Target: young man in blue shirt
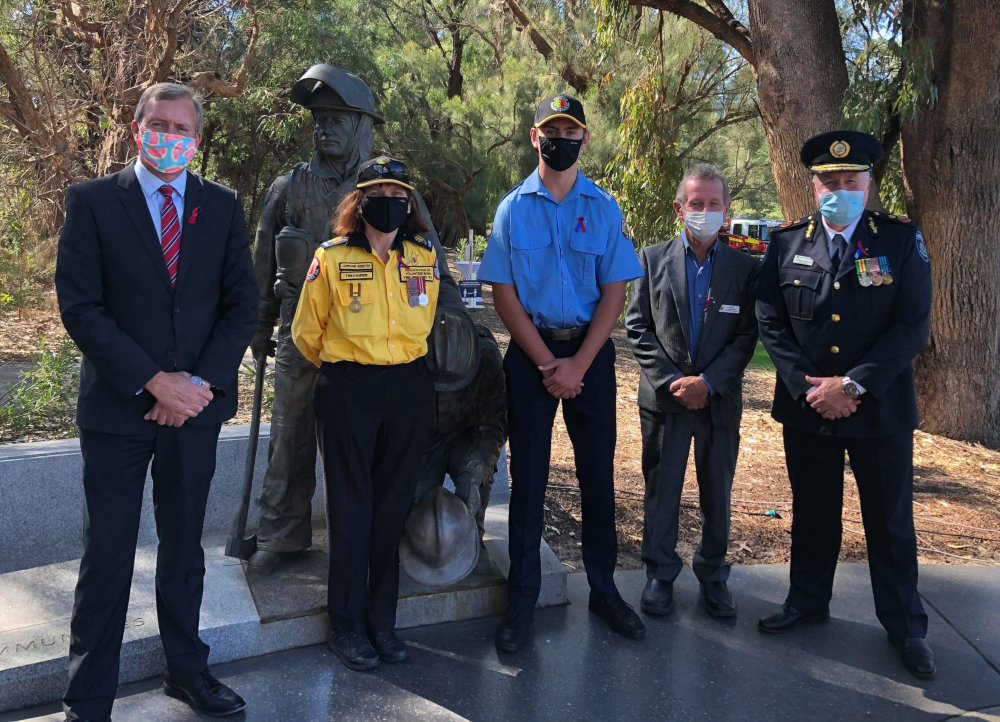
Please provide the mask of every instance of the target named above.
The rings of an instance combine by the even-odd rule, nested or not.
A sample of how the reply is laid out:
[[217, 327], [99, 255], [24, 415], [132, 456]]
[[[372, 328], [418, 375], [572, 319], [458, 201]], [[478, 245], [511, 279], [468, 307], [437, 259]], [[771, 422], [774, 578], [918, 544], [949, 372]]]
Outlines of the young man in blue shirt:
[[640, 638], [646, 631], [636, 612], [622, 600], [613, 579], [617, 555], [613, 477], [616, 418], [615, 349], [609, 337], [624, 306], [627, 282], [643, 273], [616, 201], [578, 171], [578, 156], [590, 140], [583, 108], [579, 100], [563, 94], [544, 99], [537, 108], [529, 139], [539, 153], [539, 168], [506, 195], [499, 206], [478, 277], [492, 284], [495, 307], [510, 332], [511, 342], [504, 360], [510, 437], [512, 488], [509, 510], [510, 566], [507, 585], [508, 609], [495, 639], [499, 650], [514, 653], [526, 643], [540, 587], [540, 547], [543, 525], [543, 503], [549, 472], [552, 424], [561, 400], [567, 430], [573, 445], [583, 513], [582, 555], [591, 589], [589, 607], [622, 636]]

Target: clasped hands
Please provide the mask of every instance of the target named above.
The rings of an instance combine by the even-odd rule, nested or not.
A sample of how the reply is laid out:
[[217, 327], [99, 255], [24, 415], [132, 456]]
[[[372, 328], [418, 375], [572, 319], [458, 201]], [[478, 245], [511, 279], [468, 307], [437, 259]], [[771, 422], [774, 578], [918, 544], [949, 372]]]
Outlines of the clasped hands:
[[710, 396], [709, 389], [705, 381], [699, 376], [683, 376], [670, 383], [668, 389], [675, 400], [688, 410], [699, 410], [704, 408], [708, 405]]
[[143, 387], [152, 394], [156, 400], [152, 408], [144, 415], [143, 419], [154, 421], [158, 424], [179, 427], [187, 420], [199, 414], [213, 399], [211, 384], [205, 379], [203, 385], [192, 384], [190, 373], [185, 372], [164, 372], [160, 371]]
[[842, 377], [838, 376], [826, 377], [815, 377], [806, 375], [805, 379], [812, 386], [806, 395], [806, 400], [814, 410], [825, 419], [832, 420], [846, 418], [855, 412], [860, 404], [858, 400], [852, 399], [843, 393]]
[[555, 358], [548, 362], [538, 366], [543, 376], [543, 382], [547, 391], [553, 396], [560, 399], [574, 398], [581, 393], [583, 384], [582, 380], [587, 370], [575, 357], [564, 357], [562, 358]]

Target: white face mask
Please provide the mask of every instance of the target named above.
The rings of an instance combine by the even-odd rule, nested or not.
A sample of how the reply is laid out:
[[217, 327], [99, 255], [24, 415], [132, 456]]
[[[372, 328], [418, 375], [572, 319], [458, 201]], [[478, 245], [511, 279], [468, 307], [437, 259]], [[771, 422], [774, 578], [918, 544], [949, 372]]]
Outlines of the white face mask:
[[719, 211], [700, 212], [694, 211], [687, 211], [685, 214], [685, 225], [690, 235], [696, 240], [703, 242], [708, 241], [716, 237], [724, 221], [724, 213]]

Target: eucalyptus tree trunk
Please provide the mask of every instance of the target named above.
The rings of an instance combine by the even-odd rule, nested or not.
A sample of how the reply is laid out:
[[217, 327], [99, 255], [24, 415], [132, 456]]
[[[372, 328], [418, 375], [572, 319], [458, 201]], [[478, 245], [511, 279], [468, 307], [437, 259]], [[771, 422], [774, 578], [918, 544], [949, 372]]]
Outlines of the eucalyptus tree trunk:
[[993, 231], [1000, 211], [1000, 146], [996, 137], [1000, 121], [1000, 0], [916, 0], [913, 4], [912, 43], [931, 52], [928, 70], [937, 92], [936, 104], [923, 103], [914, 122], [904, 123], [902, 130], [902, 157], [908, 211], [919, 221], [930, 254], [933, 289], [931, 341], [916, 363], [916, 380], [924, 431], [1000, 447], [1000, 246]]

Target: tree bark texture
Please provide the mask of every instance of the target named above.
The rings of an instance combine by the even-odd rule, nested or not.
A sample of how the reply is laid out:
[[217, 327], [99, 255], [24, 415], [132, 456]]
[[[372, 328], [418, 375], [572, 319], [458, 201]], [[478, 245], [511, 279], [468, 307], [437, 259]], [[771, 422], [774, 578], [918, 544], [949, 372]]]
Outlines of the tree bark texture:
[[841, 127], [841, 106], [848, 84], [844, 54], [834, 0], [749, 0], [749, 25], [757, 83], [759, 108], [768, 145], [781, 206], [786, 218], [796, 218], [815, 212], [816, 205], [808, 173], [799, 160], [800, 147], [809, 136]]
[[937, 104], [923, 103], [915, 122], [904, 123], [902, 130], [902, 161], [908, 210], [920, 224], [931, 258], [933, 290], [931, 341], [916, 363], [916, 380], [924, 431], [1000, 447], [1000, 247], [992, 233], [1000, 206], [1000, 147], [996, 136], [1000, 123], [1000, 0], [917, 0], [914, 4], [912, 42], [927, 45], [932, 53], [931, 79], [938, 92]]

